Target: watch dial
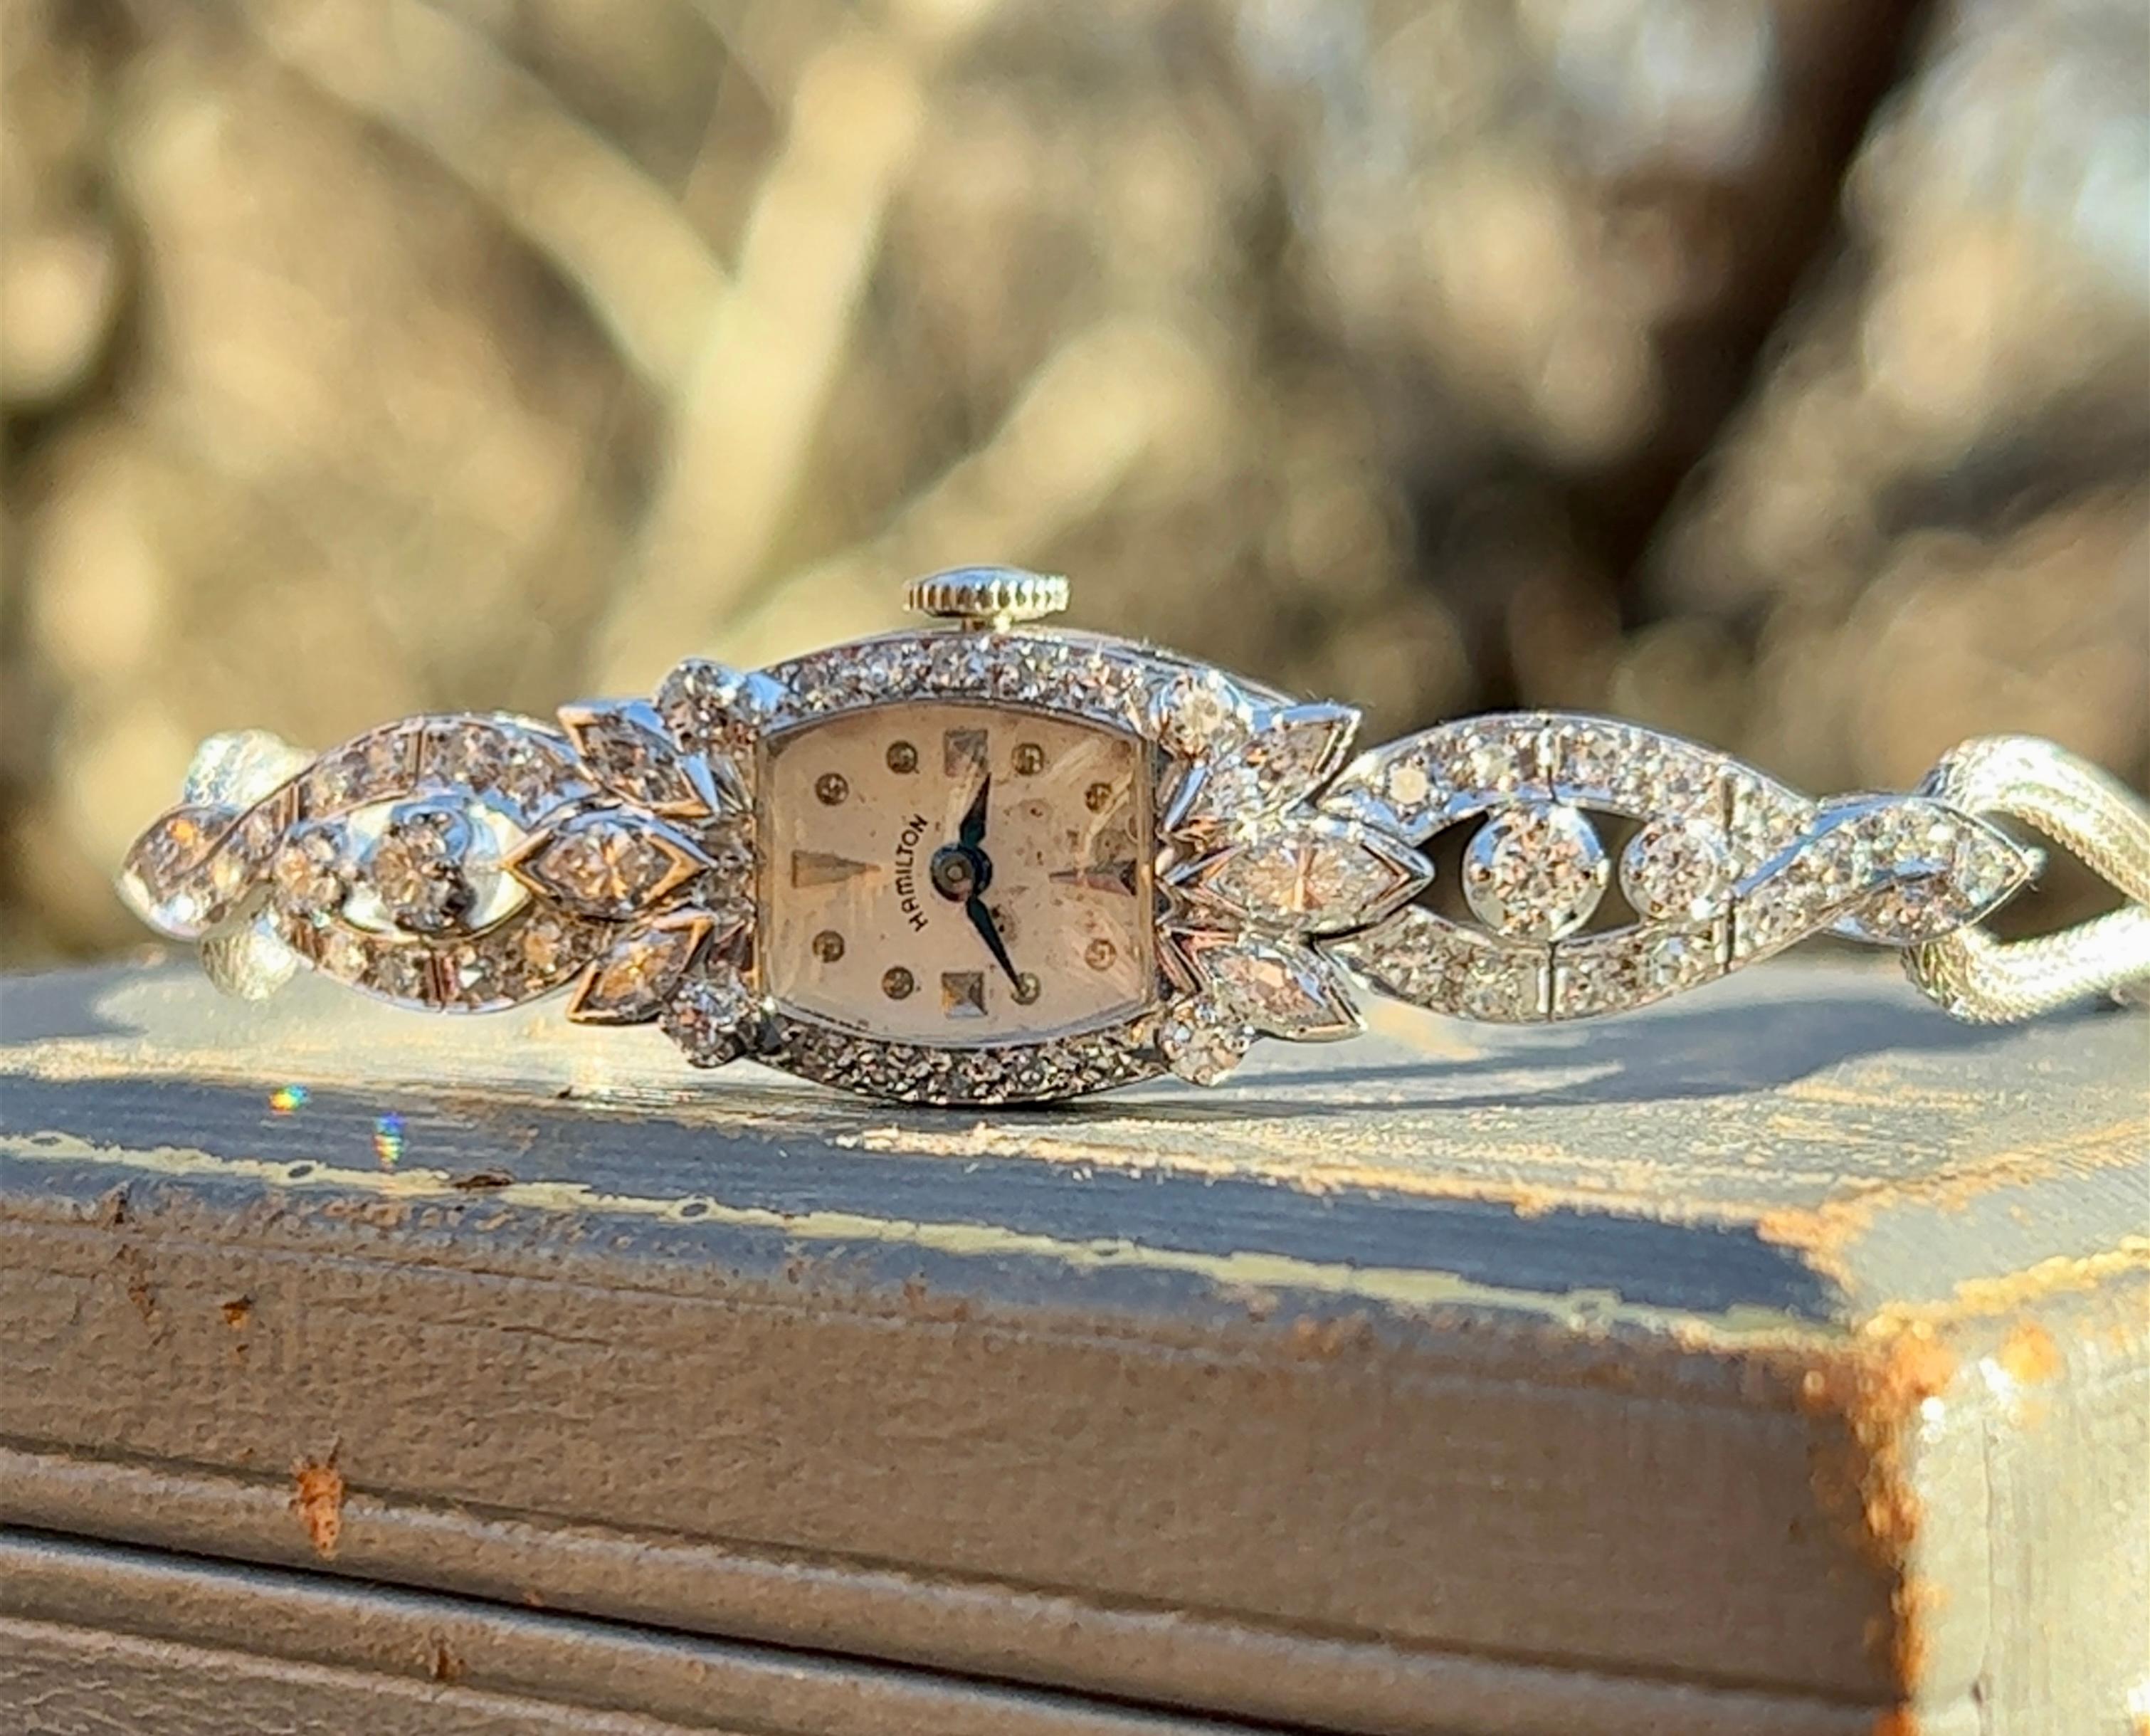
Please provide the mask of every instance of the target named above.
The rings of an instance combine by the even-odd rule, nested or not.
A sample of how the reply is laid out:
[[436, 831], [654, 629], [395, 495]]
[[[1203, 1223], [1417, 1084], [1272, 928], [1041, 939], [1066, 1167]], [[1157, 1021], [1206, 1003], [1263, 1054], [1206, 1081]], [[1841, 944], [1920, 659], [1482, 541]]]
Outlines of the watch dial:
[[921, 701], [847, 714], [770, 738], [763, 770], [763, 987], [785, 1007], [885, 1039], [960, 1047], [1044, 1039], [1129, 1018], [1155, 1002], [1148, 754], [1139, 738], [1078, 719], [980, 705]]

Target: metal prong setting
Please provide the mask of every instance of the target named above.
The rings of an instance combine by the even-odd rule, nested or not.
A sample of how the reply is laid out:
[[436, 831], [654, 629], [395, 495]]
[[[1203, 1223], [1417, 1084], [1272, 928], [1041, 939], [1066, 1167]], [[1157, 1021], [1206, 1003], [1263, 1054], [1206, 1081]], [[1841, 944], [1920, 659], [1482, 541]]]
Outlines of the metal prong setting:
[[[2031, 877], [2029, 855], [1981, 817], [1925, 795], [1812, 802], [1727, 756], [1673, 737], [1613, 720], [1529, 713], [1466, 719], [1383, 745], [1348, 767], [1324, 800], [1324, 810], [1423, 844], [1452, 825], [1475, 828], [1466, 858], [1466, 889], [1481, 928], [1414, 906], [1330, 945], [1332, 955], [1388, 994], [1454, 1016], [1506, 1022], [1579, 1018], [1638, 1007], [1830, 931], [1887, 946], [1918, 947], [1978, 921]], [[1637, 920], [1600, 932], [1581, 932], [1605, 886], [1607, 865], [1588, 815], [1592, 810], [1643, 821], [1622, 853], [1618, 879]]]
[[[259, 733], [205, 743], [180, 804], [152, 824], [128, 854], [121, 888], [154, 927], [204, 944], [204, 964], [222, 987], [259, 997], [303, 964], [381, 998], [432, 1011], [491, 1011], [569, 989], [568, 1017], [586, 1024], [659, 1023], [698, 1065], [753, 1054], [810, 1077], [916, 1102], [977, 1102], [1058, 1098], [1170, 1072], [1204, 1084], [1226, 1078], [1259, 1037], [1328, 1041], [1360, 1028], [1355, 981], [1440, 1012], [1501, 1022], [1576, 1019], [1640, 1007], [1828, 931], [1903, 950], [1914, 982], [1958, 1017], [2012, 1019], [2091, 993], [2150, 997], [2150, 808], [2052, 744], [2008, 737], [1966, 744], [1915, 794], [1814, 801], [1713, 750], [1616, 720], [1534, 713], [1464, 719], [1385, 744], [1343, 766], [1358, 716], [1343, 705], [1289, 704], [1212, 670], [1123, 643], [1009, 631], [1065, 602], [1065, 583], [1004, 569], [966, 569], [917, 582], [914, 603], [963, 626], [836, 646], [758, 673], [689, 659], [649, 699], [565, 706], [558, 729], [523, 718], [449, 714], [385, 725], [311, 760]], [[1112, 1027], [977, 1049], [892, 1042], [791, 1014], [766, 1000], [757, 979], [756, 763], [764, 736], [856, 708], [935, 698], [1062, 713], [1127, 732], [1148, 745], [1156, 796], [1158, 976], [1153, 1007]], [[1987, 816], [2027, 820], [2082, 855], [2131, 902], [2062, 936], [2003, 946], [1978, 925], [2033, 876], [2038, 861]], [[1463, 889], [1475, 925], [1426, 907], [1432, 839], [1468, 825]], [[1617, 886], [1633, 921], [1592, 926], [1617, 872], [1595, 815], [1636, 822], [1618, 856]]]

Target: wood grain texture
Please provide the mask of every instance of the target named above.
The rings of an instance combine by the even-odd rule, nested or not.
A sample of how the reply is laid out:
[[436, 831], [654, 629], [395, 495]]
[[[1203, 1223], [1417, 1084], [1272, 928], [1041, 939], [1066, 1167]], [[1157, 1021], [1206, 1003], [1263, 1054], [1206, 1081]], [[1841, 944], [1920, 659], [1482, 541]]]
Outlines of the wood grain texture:
[[[98, 1632], [216, 1656], [211, 1682], [243, 1658], [275, 1691], [310, 1693], [323, 1671], [341, 1676], [341, 1736], [374, 1723], [352, 1706], [381, 1701], [394, 1728], [458, 1731], [475, 1710], [506, 1728], [613, 1729], [615, 1718], [633, 1731], [712, 1730], [759, 1736], [1226, 1736], [1226, 1727], [1207, 1719], [1146, 1712], [932, 1673], [661, 1633], [406, 1591], [358, 1587], [315, 1575], [200, 1562], [74, 1541], [0, 1539], [0, 1616], [22, 1622], [0, 1647], [76, 1646]], [[204, 1736], [225, 1736], [241, 1726], [214, 1701], [188, 1718]], [[114, 1653], [119, 1668], [159, 1683], [168, 1673], [156, 1652]]]
[[1603, 1027], [1501, 1033], [1399, 1015], [1350, 1047], [1279, 1052], [1220, 1093], [1160, 1085], [1059, 1111], [982, 1115], [888, 1109], [744, 1069], [694, 1076], [650, 1033], [569, 1031], [549, 1012], [453, 1022], [398, 1016], [302, 986], [270, 1009], [219, 1002], [187, 971], [149, 969], [13, 981], [0, 998], [0, 1281], [8, 1300], [0, 1516], [11, 1523], [1178, 1708], [1363, 1731], [1868, 1731], [1885, 1714], [1986, 1735], [2125, 1728], [2127, 1695], [2150, 1670], [2150, 1087], [2140, 1022], [2091, 1015], [2005, 1032], [1952, 1027], [1886, 975], [1830, 967], [1733, 979], [1685, 1006]]
[[235, 1732], [275, 1732], [280, 1736], [349, 1736], [356, 1726], [375, 1736], [670, 1736], [681, 1727], [637, 1715], [593, 1713], [580, 1708], [545, 1705], [522, 1695], [501, 1696], [409, 1683], [347, 1670], [286, 1663], [248, 1653], [182, 1646], [96, 1630], [0, 1620], [0, 1705], [23, 1719], [17, 1728], [33, 1736], [230, 1736]]

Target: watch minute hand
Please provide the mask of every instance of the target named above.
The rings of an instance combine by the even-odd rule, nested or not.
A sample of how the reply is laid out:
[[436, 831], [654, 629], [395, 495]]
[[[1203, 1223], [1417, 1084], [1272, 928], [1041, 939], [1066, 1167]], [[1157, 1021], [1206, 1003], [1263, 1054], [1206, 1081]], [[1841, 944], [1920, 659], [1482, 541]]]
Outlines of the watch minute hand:
[[966, 914], [1013, 987], [1020, 991], [1022, 982], [992, 916], [982, 898], [975, 894], [966, 901], [964, 907]]

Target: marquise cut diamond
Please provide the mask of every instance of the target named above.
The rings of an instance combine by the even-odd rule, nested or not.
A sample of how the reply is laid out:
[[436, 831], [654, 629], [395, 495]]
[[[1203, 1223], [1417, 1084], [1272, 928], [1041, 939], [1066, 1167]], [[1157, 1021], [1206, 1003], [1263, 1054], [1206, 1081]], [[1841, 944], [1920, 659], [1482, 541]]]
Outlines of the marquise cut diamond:
[[1270, 706], [1256, 714], [1248, 734], [1239, 741], [1219, 747], [1208, 761], [1204, 775], [1191, 786], [1191, 797], [1177, 819], [1184, 822], [1228, 820], [1242, 825], [1312, 795], [1341, 762], [1357, 722], [1357, 713], [1340, 705]]
[[1333, 966], [1308, 946], [1251, 934], [1233, 936], [1195, 932], [1177, 937], [1195, 973], [1223, 1002], [1235, 1007], [1263, 1032], [1301, 1041], [1351, 1036], [1360, 1027], [1357, 1014]]
[[681, 753], [657, 708], [643, 701], [563, 707], [559, 714], [583, 765], [598, 785], [633, 802], [663, 815], [700, 817], [714, 811], [719, 792], [699, 755]]
[[1240, 918], [1259, 924], [1308, 932], [1334, 932], [1373, 920], [1411, 895], [1431, 876], [1431, 865], [1398, 840], [1346, 821], [1324, 816], [1285, 820], [1197, 862], [1182, 877], [1189, 888]]
[[621, 921], [654, 905], [710, 865], [698, 848], [664, 824], [623, 810], [596, 810], [577, 814], [532, 838], [509, 863], [512, 871], [535, 891], [587, 916]]
[[694, 962], [713, 928], [709, 916], [690, 911], [629, 933], [588, 969], [570, 1007], [569, 1018], [586, 1023], [628, 1023], [655, 1018]]

